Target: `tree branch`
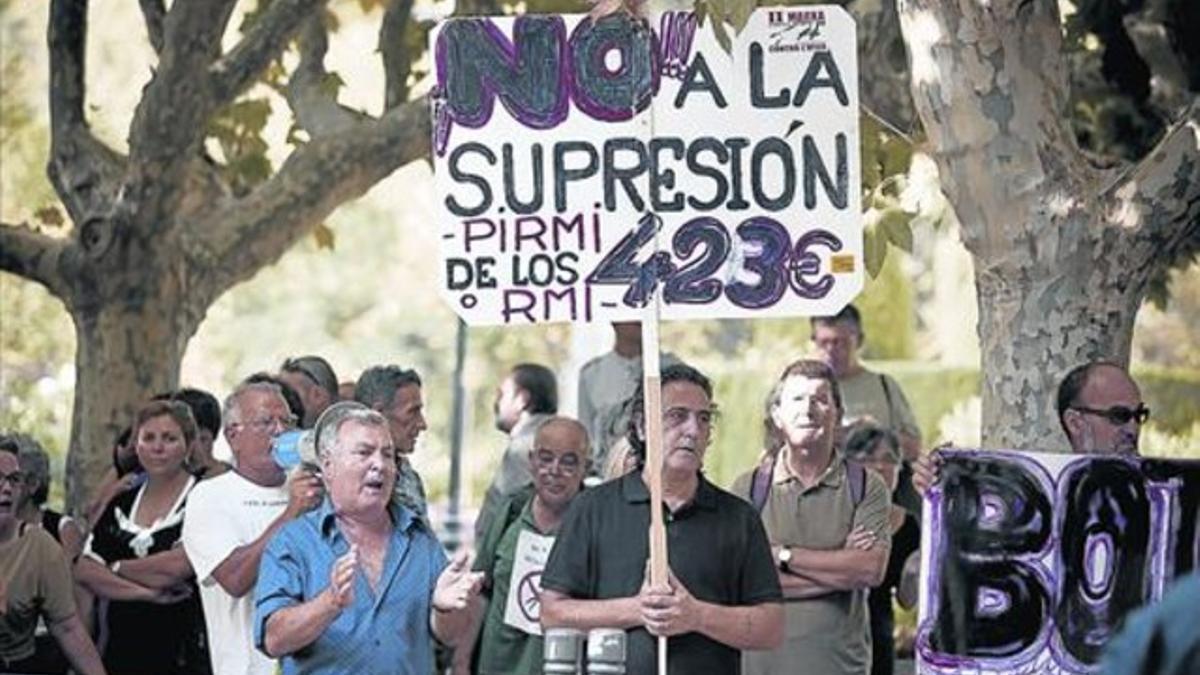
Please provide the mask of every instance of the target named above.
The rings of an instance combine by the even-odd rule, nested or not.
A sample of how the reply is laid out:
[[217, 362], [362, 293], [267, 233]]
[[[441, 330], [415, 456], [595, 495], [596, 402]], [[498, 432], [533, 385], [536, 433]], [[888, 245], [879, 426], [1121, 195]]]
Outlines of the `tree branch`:
[[85, 90], [87, 18], [88, 0], [52, 0], [47, 35], [50, 71], [49, 99], [51, 118], [51, 151], [47, 172], [56, 192], [74, 221], [78, 223], [107, 211], [118, 191], [125, 169], [124, 158], [94, 137], [88, 129], [84, 110]]
[[41, 284], [53, 294], [66, 302], [68, 289], [60, 268], [62, 256], [69, 244], [63, 240], [54, 238], [38, 232], [24, 225], [14, 225], [0, 222], [0, 269]]
[[136, 213], [135, 226], [144, 231], [170, 225], [175, 207], [184, 191], [189, 165], [198, 155], [208, 122], [216, 106], [207, 69], [219, 53], [220, 41], [236, 0], [212, 0], [208, 2], [174, 2], [164, 20], [164, 43], [158, 68], [145, 90], [135, 112], [129, 135], [131, 172], [123, 189], [123, 197], [131, 212]]
[[313, 137], [326, 136], [342, 132], [366, 121], [369, 117], [340, 105], [336, 99], [336, 87], [328, 81], [329, 75], [324, 67], [324, 58], [328, 48], [328, 39], [325, 27], [319, 16], [310, 16], [301, 28], [298, 38], [300, 61], [287, 85], [287, 100], [294, 114], [297, 124]]
[[85, 64], [88, 0], [52, 0], [51, 5], [47, 36], [50, 59], [50, 97], [51, 131], [55, 140], [63, 133], [86, 125], [84, 113], [85, 85]]
[[1173, 44], [1173, 36], [1167, 25], [1171, 18], [1171, 7], [1160, 0], [1152, 0], [1143, 4], [1140, 10], [1126, 15], [1122, 20], [1126, 31], [1137, 52], [1150, 68], [1151, 99], [1168, 117], [1173, 116], [1185, 109], [1190, 99], [1194, 98], [1188, 90], [1189, 86], [1187, 72], [1182, 56], [1182, 49]]
[[1169, 265], [1181, 250], [1191, 251], [1200, 247], [1200, 176], [1200, 100], [1191, 104], [1154, 150], [1138, 164], [1119, 175], [1100, 196], [1101, 203], [1109, 205], [1104, 219], [1110, 224], [1131, 232], [1133, 244], [1144, 249], [1144, 257]]
[[139, 0], [139, 5], [143, 15], [147, 30], [150, 43], [157, 54], [161, 54], [164, 44], [164, 25], [166, 10], [163, 0]]
[[385, 98], [385, 110], [389, 110], [406, 101], [409, 91], [408, 81], [411, 71], [411, 60], [409, 56], [405, 39], [414, 0], [391, 0], [384, 15], [380, 30], [379, 47], [384, 67], [386, 85]]
[[218, 101], [222, 105], [232, 101], [255, 81], [272, 60], [279, 56], [305, 21], [320, 15], [319, 10], [327, 0], [275, 0], [256, 21], [236, 47], [213, 65], [214, 88]]
[[54, 140], [47, 173], [55, 190], [67, 211], [76, 225], [93, 218], [103, 218], [109, 214], [120, 190], [127, 168], [127, 159], [97, 139], [84, 127], [60, 133]]
[[1003, 258], [1003, 251], [1012, 251], [1014, 238], [1028, 230], [1048, 193], [1071, 193], [1095, 179], [1096, 173], [1078, 148], [1070, 122], [1066, 66], [1057, 6], [1051, 1], [996, 0], [990, 3], [947, 3], [940, 0], [907, 0], [899, 4], [901, 26], [910, 55], [913, 98], [937, 161], [945, 189], [961, 221], [964, 245], [976, 256]]
[[216, 264], [206, 266], [214, 274], [220, 274], [215, 291], [219, 292], [250, 277], [265, 264], [276, 260], [304, 235], [342, 204], [363, 194], [397, 168], [429, 153], [430, 122], [427, 98], [401, 104], [380, 119], [361, 122], [350, 129], [314, 140], [295, 150], [276, 174], [245, 198], [231, 203], [214, 213], [209, 224], [191, 229], [185, 235], [203, 238], [199, 241], [185, 243]]

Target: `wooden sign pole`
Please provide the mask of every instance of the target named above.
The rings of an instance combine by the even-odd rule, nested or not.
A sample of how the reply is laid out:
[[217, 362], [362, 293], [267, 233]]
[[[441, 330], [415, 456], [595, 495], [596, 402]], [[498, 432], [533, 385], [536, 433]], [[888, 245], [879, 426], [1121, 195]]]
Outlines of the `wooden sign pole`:
[[[649, 483], [651, 522], [649, 532], [649, 556], [650, 582], [652, 586], [664, 587], [668, 585], [668, 559], [663, 507], [662, 470], [663, 441], [660, 362], [659, 319], [659, 292], [656, 288], [648, 302], [641, 323], [644, 406], [644, 425], [646, 453], [644, 474]], [[667, 675], [667, 638], [661, 635], [658, 639], [658, 675]], [[657, 250], [657, 235], [653, 249]]]

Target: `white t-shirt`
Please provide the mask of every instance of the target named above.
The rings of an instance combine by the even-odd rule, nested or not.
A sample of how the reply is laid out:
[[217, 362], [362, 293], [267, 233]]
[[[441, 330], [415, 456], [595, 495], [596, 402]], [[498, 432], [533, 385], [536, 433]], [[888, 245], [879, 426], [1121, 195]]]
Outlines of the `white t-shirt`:
[[223, 675], [273, 675], [277, 665], [253, 646], [253, 589], [241, 598], [233, 598], [212, 576], [212, 572], [237, 548], [255, 540], [287, 506], [287, 486], [263, 487], [255, 484], [233, 471], [198, 483], [189, 497], [182, 533], [183, 546], [198, 580], [208, 635], [213, 672]]

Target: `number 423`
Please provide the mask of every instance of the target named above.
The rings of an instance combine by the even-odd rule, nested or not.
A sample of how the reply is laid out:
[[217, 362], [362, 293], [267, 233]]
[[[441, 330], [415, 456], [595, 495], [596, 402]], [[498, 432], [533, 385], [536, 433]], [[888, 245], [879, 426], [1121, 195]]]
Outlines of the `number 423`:
[[[587, 279], [588, 283], [602, 285], [629, 285], [622, 302], [631, 307], [644, 307], [660, 281], [664, 282], [663, 299], [665, 303], [710, 304], [724, 295], [736, 306], [753, 310], [768, 307], [778, 302], [789, 286], [799, 297], [818, 300], [828, 294], [834, 285], [834, 277], [828, 273], [809, 279], [820, 272], [821, 258], [811, 249], [822, 246], [833, 252], [842, 250], [842, 241], [834, 234], [822, 229], [808, 230], [793, 243], [787, 229], [776, 220], [763, 216], [749, 218], [737, 226], [736, 232], [743, 245], [734, 251], [730, 233], [723, 223], [709, 216], [693, 218], [680, 227], [672, 237], [671, 247], [678, 260], [687, 260], [701, 246], [705, 248], [698, 257], [678, 266], [668, 251], [657, 251], [640, 264], [635, 261], [638, 253], [662, 227], [662, 219], [650, 212], [640, 218], [637, 228], [621, 239], [600, 262]], [[742, 268], [758, 276], [752, 284], [737, 278], [727, 283], [713, 276], [724, 267], [731, 253], [740, 254]]]

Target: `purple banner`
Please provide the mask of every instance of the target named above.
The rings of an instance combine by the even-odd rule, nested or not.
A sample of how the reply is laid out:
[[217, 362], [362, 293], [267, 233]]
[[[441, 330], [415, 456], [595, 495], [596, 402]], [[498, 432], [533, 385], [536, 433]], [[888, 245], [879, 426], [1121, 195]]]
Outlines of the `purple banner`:
[[1167, 581], [1195, 569], [1200, 552], [1197, 518], [1200, 508], [1200, 461], [981, 451], [948, 451], [937, 484], [926, 496], [921, 613], [916, 650], [922, 673], [1089, 673], [1097, 671], [1103, 649], [1129, 611], [1160, 598]]

